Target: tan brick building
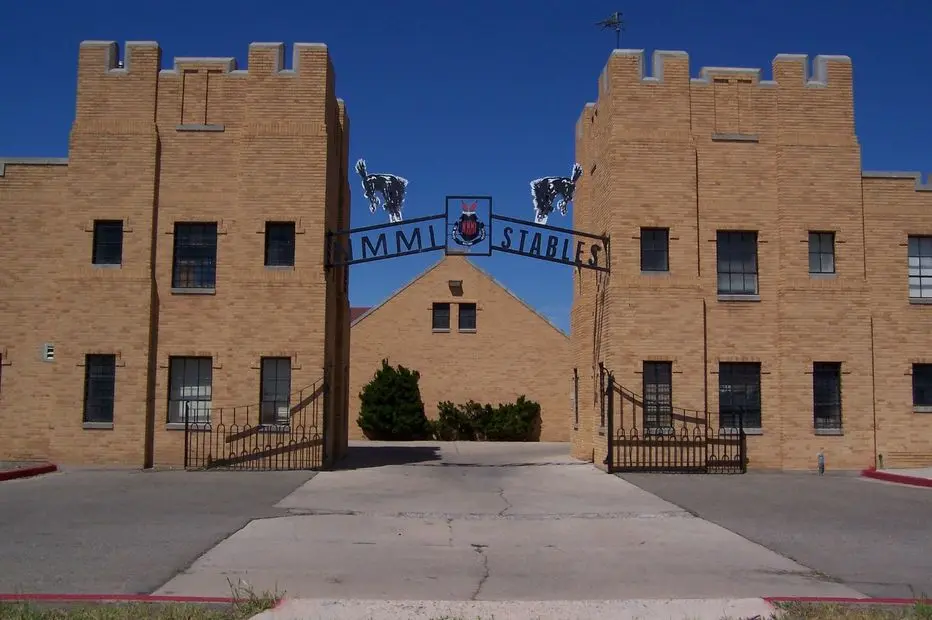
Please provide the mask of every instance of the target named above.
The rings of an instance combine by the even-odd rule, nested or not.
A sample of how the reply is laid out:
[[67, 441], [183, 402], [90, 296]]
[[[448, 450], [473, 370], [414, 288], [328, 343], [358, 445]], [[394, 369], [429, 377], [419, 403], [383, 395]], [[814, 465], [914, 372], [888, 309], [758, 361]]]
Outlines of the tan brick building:
[[845, 56], [816, 56], [810, 76], [805, 55], [778, 55], [773, 62], [773, 81], [763, 81], [758, 69], [704, 67], [691, 79], [688, 56], [682, 52], [655, 52], [649, 78], [641, 51], [615, 50], [599, 78], [598, 101], [586, 105], [577, 123], [577, 159], [584, 168], [574, 207], [575, 228], [612, 236], [611, 277], [578, 274], [571, 321], [575, 364], [580, 370], [581, 427], [573, 435], [573, 453], [603, 466], [607, 450], [598, 395], [599, 361], [661, 414], [673, 405], [711, 412], [715, 425], [731, 426], [740, 412], [748, 432], [749, 468], [813, 469], [818, 451], [824, 447], [828, 468], [868, 468], [880, 454], [886, 467], [932, 464], [932, 297], [932, 190], [917, 174], [864, 172], [855, 129], [851, 61]]
[[283, 45], [258, 43], [249, 46], [248, 69], [238, 71], [234, 58], [176, 58], [172, 69], [163, 69], [157, 43], [127, 43], [123, 59], [115, 43], [90, 41], [80, 46], [76, 107], [67, 160], [0, 160], [0, 220], [6, 238], [0, 249], [0, 352], [3, 361], [0, 388], [0, 458], [46, 458], [62, 463], [117, 463], [129, 466], [182, 464], [185, 408], [194, 421], [225, 410], [227, 426], [236, 405], [237, 424], [279, 423], [290, 407], [307, 409], [307, 403], [294, 403], [294, 393], [327, 377], [328, 391], [313, 396], [314, 415], [303, 420], [320, 461], [338, 459], [345, 449], [349, 334], [346, 268], [325, 270], [321, 250], [326, 229], [349, 225], [347, 166], [349, 123], [344, 104], [335, 96], [335, 77], [327, 47], [319, 44], [296, 44], [291, 69], [284, 69]]
[[[805, 56], [777, 55], [769, 82], [756, 69], [702, 68], [693, 79], [685, 52], [656, 52], [649, 78], [641, 51], [616, 50], [599, 78], [598, 100], [585, 106], [576, 127], [577, 160], [583, 167], [574, 205], [574, 228], [611, 237], [611, 274], [576, 271], [568, 357], [559, 352], [568, 340], [464, 259], [446, 259], [402, 292], [355, 322], [351, 376], [348, 269], [323, 265], [325, 231], [349, 228], [348, 119], [325, 45], [295, 44], [292, 68], [285, 70], [282, 44], [251, 44], [247, 68], [239, 71], [233, 58], [178, 58], [165, 70], [156, 43], [128, 43], [123, 59], [112, 42], [86, 42], [80, 47], [75, 118], [66, 159], [0, 160], [0, 220], [6, 235], [0, 254], [0, 458], [46, 458], [62, 463], [180, 465], [185, 457], [182, 419], [224, 421], [228, 439], [261, 428], [268, 448], [281, 451], [298, 426], [316, 447], [313, 465], [338, 460], [356, 426], [358, 392], [383, 355], [420, 370], [428, 412], [442, 399], [509, 400], [523, 392], [544, 406], [544, 440], [570, 436], [573, 454], [604, 468], [609, 444], [598, 388], [600, 362], [649, 409], [651, 432], [661, 432], [674, 406], [708, 412], [715, 428], [744, 424], [751, 468], [811, 469], [823, 447], [830, 469], [870, 467], [881, 455], [885, 466], [932, 465], [932, 201], [932, 188], [916, 173], [864, 172], [855, 130], [851, 61], [845, 56], [817, 56], [810, 76]], [[477, 304], [475, 334], [454, 328], [460, 304]], [[450, 303], [451, 331], [431, 330], [433, 303]], [[579, 376], [577, 411], [570, 406], [572, 368]], [[313, 414], [300, 424], [283, 424], [289, 410]], [[224, 442], [206, 448], [215, 459], [231, 451]], [[398, 351], [400, 333], [419, 345]], [[490, 346], [496, 346], [497, 365], [484, 365]], [[468, 379], [451, 375], [462, 364], [471, 365]], [[449, 291], [450, 280], [463, 281], [462, 296]], [[647, 426], [642, 417], [619, 424]]]
[[464, 256], [451, 255], [440, 260], [379, 305], [362, 314], [353, 322], [350, 379], [350, 439], [364, 439], [357, 422], [360, 392], [386, 357], [392, 365], [400, 364], [420, 372], [420, 390], [428, 418], [436, 418], [438, 402], [447, 400], [460, 404], [470, 399], [483, 403], [512, 402], [522, 395], [541, 404], [541, 441], [569, 441], [571, 397], [571, 351], [569, 337]]

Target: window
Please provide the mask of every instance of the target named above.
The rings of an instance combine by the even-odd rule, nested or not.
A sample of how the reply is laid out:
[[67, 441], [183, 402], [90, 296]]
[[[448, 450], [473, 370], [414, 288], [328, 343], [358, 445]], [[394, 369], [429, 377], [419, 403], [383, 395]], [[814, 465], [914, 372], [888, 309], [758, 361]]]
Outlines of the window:
[[175, 223], [174, 254], [172, 280], [172, 288], [191, 289], [214, 289], [216, 284], [217, 228], [217, 223]]
[[123, 231], [123, 222], [119, 220], [95, 220], [93, 231], [92, 265], [120, 265], [122, 261]]
[[757, 232], [717, 231], [717, 254], [718, 294], [723, 295], [758, 295], [757, 244]]
[[932, 298], [932, 236], [908, 236], [908, 245], [909, 287], [909, 297], [913, 299], [926, 298]]
[[819, 430], [841, 430], [841, 364], [836, 362], [813, 362], [813, 395], [814, 429]]
[[261, 359], [260, 395], [261, 403], [261, 424], [288, 424], [290, 420], [291, 366], [291, 358], [266, 357]]
[[835, 234], [832, 232], [810, 232], [808, 252], [809, 258], [809, 270], [810, 274], [830, 274], [835, 273], [835, 253], [834, 249], [835, 241]]
[[171, 357], [169, 365], [170, 382], [169, 389], [169, 399], [168, 422], [173, 423], [184, 423], [186, 410], [190, 423], [204, 423], [209, 422], [210, 418], [212, 383], [212, 359], [208, 357]]
[[265, 230], [265, 266], [295, 266], [295, 222], [267, 222]]
[[432, 330], [450, 330], [450, 303], [434, 303], [432, 309]]
[[740, 423], [744, 428], [757, 429], [762, 427], [761, 404], [761, 363], [723, 362], [719, 364], [719, 422], [721, 428], [738, 428]]
[[85, 377], [83, 423], [113, 423], [114, 419], [115, 378], [116, 356], [111, 354], [90, 354], [85, 356]]
[[477, 307], [475, 303], [460, 303], [458, 306], [458, 329], [461, 331], [475, 331], [477, 328]]
[[669, 229], [663, 228], [641, 228], [640, 234], [641, 256], [641, 271], [654, 272], [664, 272], [669, 271]]
[[932, 408], [932, 364], [913, 364], [912, 373], [913, 407]]
[[643, 364], [643, 373], [644, 429], [668, 428], [672, 427], [672, 362], [645, 362]]

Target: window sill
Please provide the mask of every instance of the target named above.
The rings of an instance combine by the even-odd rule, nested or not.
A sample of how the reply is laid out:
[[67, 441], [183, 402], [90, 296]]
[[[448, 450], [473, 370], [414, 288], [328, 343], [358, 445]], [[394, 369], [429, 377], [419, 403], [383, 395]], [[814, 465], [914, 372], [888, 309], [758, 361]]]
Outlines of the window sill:
[[472, 329], [468, 328], [464, 328], [458, 330], [460, 334], [461, 333], [473, 334], [477, 333], [477, 329], [473, 328]]
[[225, 131], [225, 126], [222, 124], [180, 124], [176, 126], [176, 131], [185, 132], [221, 132]]
[[293, 265], [265, 265], [265, 269], [271, 271], [293, 271], [296, 267]]
[[113, 430], [114, 425], [111, 421], [110, 423], [104, 422], [83, 422], [81, 427], [85, 430]]
[[[192, 423], [190, 425], [190, 430], [193, 432], [206, 432], [211, 430], [210, 422]], [[165, 424], [165, 430], [172, 431], [185, 431], [185, 423], [181, 422], [170, 422]]]
[[175, 288], [174, 286], [171, 290], [171, 294], [186, 295], [216, 295], [216, 288]]
[[761, 298], [759, 294], [724, 294], [718, 293], [718, 301], [731, 302], [760, 302]]
[[810, 272], [809, 274], [811, 279], [818, 279], [822, 280], [829, 279], [835, 279], [837, 276], [837, 272], [830, 272], [832, 273], [824, 272]]
[[92, 268], [97, 269], [122, 269], [122, 263], [108, 264], [110, 263], [92, 263]]
[[908, 302], [912, 305], [932, 305], [932, 298], [910, 298]]
[[[745, 434], [745, 435], [754, 436], [759, 436], [764, 434], [762, 428], [747, 428], [747, 427], [743, 429]], [[719, 435], [725, 435], [738, 433], [739, 429], [735, 427], [734, 428], [728, 427], [724, 427], [719, 429]]]
[[712, 141], [723, 142], [744, 142], [759, 143], [759, 136], [754, 134], [730, 133], [712, 133], [711, 137]]
[[432, 333], [449, 333], [450, 329], [449, 328], [443, 329], [445, 328], [432, 328]]
[[653, 277], [657, 277], [670, 276], [670, 270], [646, 270], [642, 269], [640, 272], [641, 276]]
[[913, 406], [913, 413], [932, 413], [932, 406], [926, 405]]
[[290, 425], [286, 423], [264, 423], [259, 425], [259, 429], [264, 432], [285, 433], [289, 433], [291, 429]]
[[841, 436], [844, 434], [842, 429], [839, 428], [835, 429], [828, 428], [824, 429], [815, 428], [813, 433], [817, 436]]

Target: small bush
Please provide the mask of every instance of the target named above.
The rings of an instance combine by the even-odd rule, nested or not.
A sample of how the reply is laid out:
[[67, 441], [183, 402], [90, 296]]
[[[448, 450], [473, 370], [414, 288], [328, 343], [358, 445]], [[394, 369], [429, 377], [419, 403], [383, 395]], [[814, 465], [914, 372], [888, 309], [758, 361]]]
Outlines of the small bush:
[[448, 400], [438, 404], [438, 417], [434, 424], [434, 435], [436, 439], [448, 441], [534, 441], [539, 433], [540, 423], [540, 406], [537, 402], [527, 400], [523, 394], [515, 403], [499, 404], [496, 408], [488, 404], [483, 405], [470, 400], [464, 405], [456, 405]]
[[404, 441], [429, 439], [432, 435], [432, 426], [426, 415], [418, 384], [420, 374], [415, 370], [411, 370], [401, 365], [396, 368], [391, 366], [387, 359], [383, 359], [382, 366], [375, 374], [373, 378], [360, 392], [360, 412], [357, 422], [367, 438], [375, 440], [389, 440]]

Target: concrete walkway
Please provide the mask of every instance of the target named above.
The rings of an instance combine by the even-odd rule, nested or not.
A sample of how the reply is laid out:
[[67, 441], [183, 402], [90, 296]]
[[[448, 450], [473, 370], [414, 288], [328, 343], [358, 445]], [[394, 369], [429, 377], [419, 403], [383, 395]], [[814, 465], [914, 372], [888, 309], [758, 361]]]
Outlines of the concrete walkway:
[[[191, 567], [154, 592], [161, 595], [229, 595], [229, 582], [245, 581], [256, 591], [277, 590], [289, 598], [398, 601], [578, 601], [636, 599], [742, 599], [766, 596], [814, 596], [861, 597], [859, 593], [621, 480], [568, 457], [565, 444], [423, 444], [380, 448], [369, 444], [347, 470], [321, 473], [279, 503], [293, 516], [256, 520], [199, 558]], [[381, 457], [393, 464], [378, 467]]]

